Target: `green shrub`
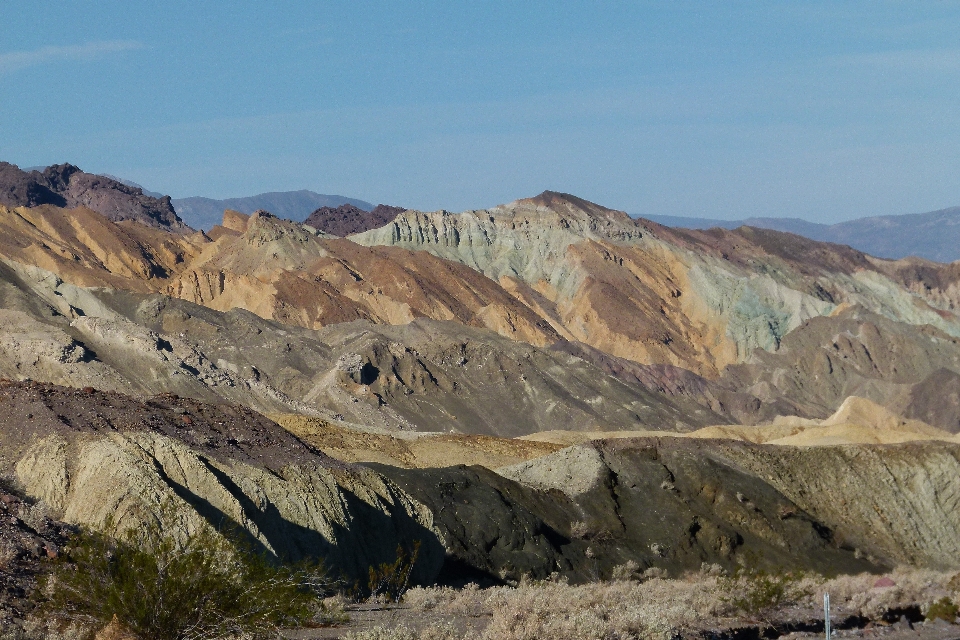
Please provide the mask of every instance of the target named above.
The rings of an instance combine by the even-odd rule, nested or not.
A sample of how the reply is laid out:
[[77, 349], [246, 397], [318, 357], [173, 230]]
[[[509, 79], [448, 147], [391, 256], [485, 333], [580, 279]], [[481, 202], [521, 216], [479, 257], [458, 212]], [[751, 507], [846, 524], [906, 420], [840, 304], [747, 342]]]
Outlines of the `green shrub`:
[[926, 614], [926, 620], [930, 621], [938, 619], [943, 619], [953, 624], [960, 613], [957, 605], [948, 597], [944, 597], [930, 605]]
[[113, 617], [143, 640], [189, 640], [202, 638], [257, 637], [275, 636], [278, 628], [301, 625], [328, 615], [319, 598], [331, 586], [320, 564], [279, 565], [240, 542], [236, 536], [223, 535], [207, 528], [179, 544], [155, 531], [139, 532], [140, 541], [135, 544], [132, 532], [118, 540], [97, 533], [83, 532], [74, 538], [66, 552], [51, 567], [41, 591], [45, 596], [44, 608], [51, 616], [109, 622]]
[[759, 615], [780, 605], [795, 602], [809, 595], [800, 585], [804, 575], [800, 572], [789, 572], [779, 571], [772, 573], [762, 570], [753, 570], [739, 569], [729, 577], [721, 577], [717, 583], [723, 602], [748, 615]]
[[403, 595], [408, 589], [412, 572], [418, 557], [420, 546], [420, 540], [414, 542], [412, 551], [408, 552], [402, 545], [398, 545], [396, 558], [393, 563], [382, 563], [377, 567], [369, 566], [368, 586], [370, 599], [385, 598], [393, 602], [399, 602]]

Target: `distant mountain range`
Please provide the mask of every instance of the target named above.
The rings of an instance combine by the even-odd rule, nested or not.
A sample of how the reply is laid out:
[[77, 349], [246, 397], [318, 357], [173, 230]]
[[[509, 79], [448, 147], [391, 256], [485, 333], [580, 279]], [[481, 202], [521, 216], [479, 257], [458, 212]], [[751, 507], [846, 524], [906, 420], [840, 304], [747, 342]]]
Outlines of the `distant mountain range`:
[[364, 211], [369, 211], [375, 208], [373, 204], [360, 200], [337, 195], [326, 195], [307, 190], [263, 193], [253, 196], [218, 200], [204, 197], [192, 197], [172, 200], [173, 206], [184, 221], [194, 228], [206, 230], [221, 222], [225, 208], [249, 214], [262, 209], [282, 218], [302, 222], [313, 212], [322, 207], [336, 207], [346, 204], [352, 205]]
[[696, 229], [718, 228], [735, 229], [743, 225], [792, 233], [816, 240], [847, 245], [874, 256], [894, 259], [915, 256], [939, 262], [949, 262], [960, 260], [960, 207], [952, 207], [928, 213], [867, 217], [830, 225], [815, 223], [795, 218], [751, 218], [733, 221], [702, 218], [652, 215], [642, 217], [669, 227]]
[[[796, 218], [757, 217], [735, 220], [659, 215], [638, 216], [669, 227], [692, 229], [722, 228], [727, 230], [745, 226], [792, 233], [814, 240], [847, 245], [876, 257], [894, 259], [914, 256], [938, 262], [960, 261], [960, 206], [926, 213], [867, 217], [830, 225], [811, 222]], [[198, 197], [172, 199], [170, 203], [184, 223], [196, 229], [208, 230], [222, 221], [224, 209], [232, 209], [248, 215], [258, 210], [265, 210], [278, 217], [300, 222], [319, 210], [327, 222], [332, 224], [349, 213], [348, 209], [337, 210], [345, 204], [359, 209], [351, 214], [357, 219], [359, 213], [369, 213], [376, 208], [368, 202], [339, 195], [326, 195], [307, 190], [281, 192], [271, 192], [245, 197], [221, 199]], [[109, 179], [135, 189], [141, 189], [144, 196], [160, 200], [166, 196], [146, 190], [141, 185], [115, 176], [105, 175]], [[42, 176], [47, 167], [29, 167], [22, 172], [38, 171]], [[358, 231], [338, 228], [329, 231], [342, 233]], [[0, 179], [0, 187], [10, 181], [10, 180]], [[18, 179], [27, 179], [17, 170]], [[347, 224], [340, 219], [339, 226]], [[377, 210], [384, 215], [389, 211]]]
[[[279, 217], [301, 222], [322, 206], [334, 208], [349, 204], [365, 212], [370, 212], [375, 208], [373, 204], [358, 199], [337, 195], [326, 195], [307, 190], [280, 192], [268, 192], [246, 197], [215, 199], [198, 196], [171, 200], [172, 206], [183, 222], [195, 229], [208, 230], [222, 221], [225, 208], [249, 214], [259, 210], [265, 210]], [[49, 169], [45, 166], [34, 166], [21, 169], [3, 162], [3, 171], [10, 171], [10, 177], [0, 173], [0, 190], [7, 186], [11, 191], [15, 180], [28, 180], [26, 175], [35, 171], [42, 175]], [[109, 174], [95, 174], [140, 191], [149, 198], [161, 199], [167, 197], [160, 193], [148, 190], [138, 183]], [[0, 203], [15, 206], [28, 203], [11, 200], [5, 203], [0, 197]]]

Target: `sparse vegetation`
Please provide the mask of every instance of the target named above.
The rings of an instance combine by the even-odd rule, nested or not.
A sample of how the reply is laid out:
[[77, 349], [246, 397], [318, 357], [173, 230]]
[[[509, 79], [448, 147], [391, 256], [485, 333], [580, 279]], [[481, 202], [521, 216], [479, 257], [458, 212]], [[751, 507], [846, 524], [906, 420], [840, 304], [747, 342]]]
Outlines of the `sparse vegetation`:
[[319, 564], [277, 565], [262, 553], [256, 553], [236, 538], [205, 528], [179, 543], [157, 531], [138, 532], [138, 541], [131, 531], [120, 540], [85, 531], [76, 537], [65, 555], [52, 566], [42, 591], [45, 598], [42, 610], [52, 618], [106, 624], [115, 618], [119, 624], [144, 640], [189, 640], [202, 638], [257, 637], [273, 636], [280, 627], [298, 626], [330, 618], [334, 612], [326, 610], [320, 598], [332, 585]]
[[741, 568], [730, 576], [718, 578], [718, 587], [723, 595], [720, 599], [740, 612], [750, 616], [760, 616], [773, 609], [784, 604], [797, 602], [810, 595], [811, 591], [804, 582], [804, 574], [800, 572], [753, 570]]
[[413, 545], [412, 550], [408, 551], [403, 545], [398, 545], [395, 560], [391, 563], [381, 563], [378, 567], [370, 566], [369, 571], [368, 581], [369, 599], [374, 600], [380, 599], [398, 603], [409, 587], [411, 575], [419, 554], [421, 543], [417, 540]]
[[938, 613], [941, 600], [949, 595], [952, 574], [912, 569], [897, 570], [889, 575], [895, 587], [874, 587], [879, 576], [868, 574], [840, 576], [829, 580], [817, 575], [743, 570], [726, 577], [718, 566], [705, 564], [699, 572], [675, 579], [645, 578], [631, 566], [621, 570], [635, 579], [572, 585], [562, 580], [550, 581], [521, 580], [517, 586], [482, 589], [473, 584], [458, 590], [447, 588], [412, 588], [402, 600], [408, 611], [408, 618], [346, 636], [352, 640], [406, 640], [410, 638], [444, 638], [452, 620], [459, 620], [461, 640], [532, 640], [538, 637], [565, 640], [671, 638], [685, 631], [722, 627], [726, 624], [742, 624], [744, 609], [749, 608], [771, 619], [784, 615], [787, 606], [793, 616], [821, 617], [822, 593], [829, 592], [836, 610], [880, 620], [885, 612], [933, 601], [927, 612]]
[[960, 612], [957, 605], [948, 597], [944, 596], [929, 606], [925, 618], [930, 621], [940, 619], [951, 623], [955, 622]]

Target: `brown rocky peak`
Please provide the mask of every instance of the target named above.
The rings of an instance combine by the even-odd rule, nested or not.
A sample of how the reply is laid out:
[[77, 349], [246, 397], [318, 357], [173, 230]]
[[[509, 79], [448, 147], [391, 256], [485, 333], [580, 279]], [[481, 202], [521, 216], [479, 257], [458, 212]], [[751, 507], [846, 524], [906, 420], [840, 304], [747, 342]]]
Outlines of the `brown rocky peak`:
[[612, 220], [633, 223], [632, 219], [625, 212], [607, 208], [570, 194], [546, 190], [535, 197], [518, 200], [515, 204], [521, 206], [525, 205], [545, 208], [562, 215], [584, 216], [595, 219]]
[[379, 204], [370, 213], [350, 204], [344, 204], [337, 207], [324, 206], [316, 210], [303, 223], [322, 231], [342, 237], [377, 228], [389, 223], [398, 215], [406, 210], [405, 208]]
[[258, 209], [251, 214], [250, 215], [248, 221], [248, 228], [260, 221], [274, 221], [279, 219], [269, 211], [262, 209]]
[[222, 226], [225, 228], [233, 230], [242, 233], [246, 231], [250, 217], [250, 215], [241, 213], [241, 212], [230, 209], [224, 210]]
[[0, 203], [9, 207], [34, 207], [47, 204], [69, 209], [86, 207], [103, 215], [113, 222], [130, 220], [152, 227], [181, 233], [192, 231], [177, 215], [168, 196], [157, 198], [145, 195], [141, 188], [129, 186], [108, 177], [87, 173], [69, 163], [50, 166], [42, 171], [27, 172], [10, 163], [0, 162]]

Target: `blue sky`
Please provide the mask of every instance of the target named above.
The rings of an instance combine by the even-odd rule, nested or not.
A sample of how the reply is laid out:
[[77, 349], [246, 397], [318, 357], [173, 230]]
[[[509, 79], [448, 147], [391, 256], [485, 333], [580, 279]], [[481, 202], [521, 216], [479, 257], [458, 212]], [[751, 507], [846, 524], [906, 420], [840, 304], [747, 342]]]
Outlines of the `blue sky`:
[[960, 204], [960, 2], [357, 2], [57, 2], [39, 0], [28, 3], [0, 2], [0, 159], [27, 166], [69, 161], [89, 171], [119, 175], [170, 195], [224, 197], [303, 188], [414, 208], [459, 210], [490, 206], [553, 188], [633, 213], [713, 217], [790, 216], [825, 222], [864, 216], [926, 211]]

